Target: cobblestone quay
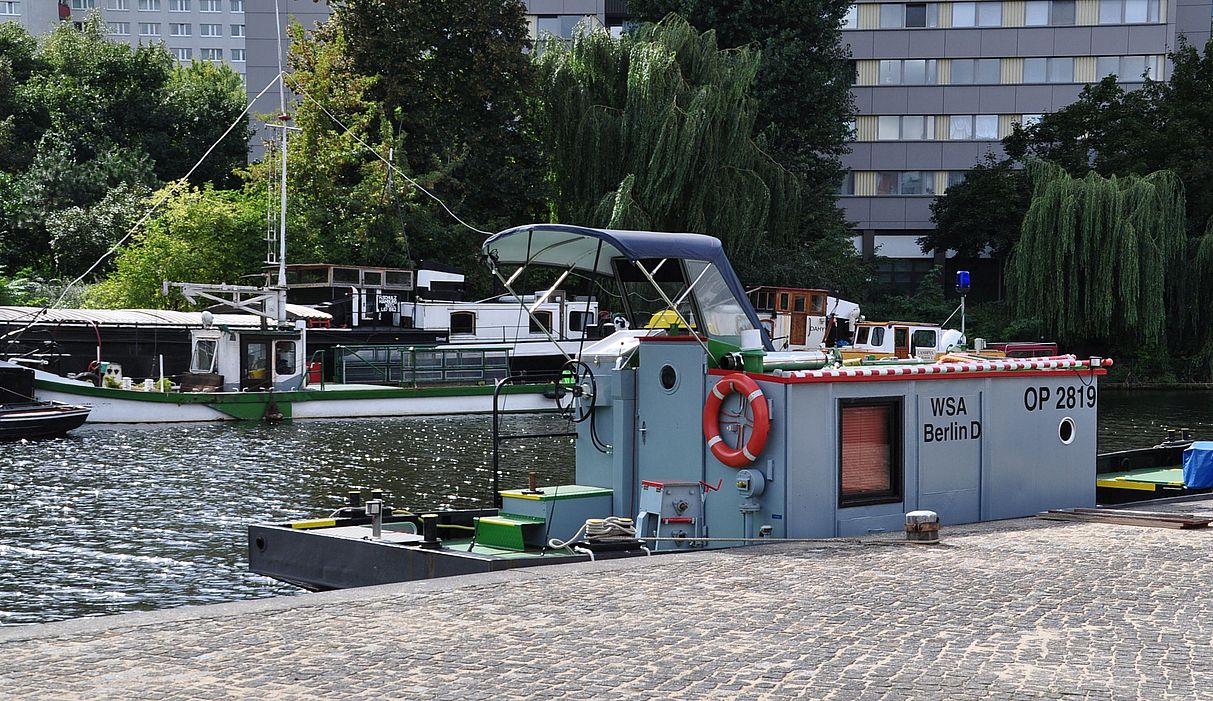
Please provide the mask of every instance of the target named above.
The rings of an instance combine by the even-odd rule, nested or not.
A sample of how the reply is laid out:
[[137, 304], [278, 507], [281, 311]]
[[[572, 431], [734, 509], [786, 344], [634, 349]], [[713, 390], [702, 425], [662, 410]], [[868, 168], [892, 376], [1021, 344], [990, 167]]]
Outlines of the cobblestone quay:
[[[880, 544], [788, 545], [560, 567], [67, 622], [0, 630], [0, 698], [237, 699], [395, 698], [400, 699], [600, 698], [1053, 699], [1213, 699], [1213, 532], [1025, 520], [944, 529], [940, 547]], [[1213, 501], [1173, 505], [1185, 511], [1211, 512]]]

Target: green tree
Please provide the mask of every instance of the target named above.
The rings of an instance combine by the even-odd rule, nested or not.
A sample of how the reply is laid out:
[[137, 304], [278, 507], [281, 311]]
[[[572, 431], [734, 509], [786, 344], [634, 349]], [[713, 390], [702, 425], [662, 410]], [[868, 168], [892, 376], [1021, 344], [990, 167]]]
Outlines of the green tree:
[[752, 93], [758, 101], [755, 126], [772, 158], [803, 178], [800, 226], [809, 238], [846, 228], [834, 197], [841, 177], [840, 156], [848, 150], [848, 121], [853, 113], [850, 89], [852, 72], [849, 52], [841, 38], [841, 23], [851, 0], [629, 0], [630, 11], [636, 19], [655, 23], [673, 12], [685, 18], [699, 31], [714, 31], [719, 45], [726, 48], [751, 47], [761, 51]]
[[239, 283], [242, 277], [260, 272], [266, 251], [264, 194], [253, 187], [245, 191], [217, 190], [208, 185], [201, 188], [186, 187], [179, 190], [166, 201], [157, 215], [144, 226], [118, 255], [113, 272], [103, 281], [89, 288], [85, 302], [91, 306], [109, 308], [149, 308], [182, 309], [188, 305], [180, 296], [165, 297], [161, 293], [163, 280], [208, 283]]
[[683, 20], [673, 16], [656, 25], [647, 25], [615, 41], [603, 31], [580, 32], [570, 45], [552, 45], [537, 58], [544, 143], [554, 173], [556, 213], [562, 222], [600, 226], [708, 233], [721, 239], [734, 262], [743, 265], [753, 260], [761, 243], [785, 246], [796, 239], [800, 181], [763, 152], [753, 140], [756, 106], [750, 92], [759, 57], [749, 49], [719, 51], [712, 32], [700, 33]]
[[1182, 321], [1183, 307], [1176, 304], [1182, 276], [1176, 274], [1187, 248], [1184, 189], [1174, 172], [1160, 171], [1147, 175], [1104, 178], [1091, 171], [1083, 178], [1073, 178], [1060, 167], [1040, 160], [1028, 165], [1033, 197], [1008, 264], [1008, 289], [1018, 314], [1041, 317], [1046, 330], [1064, 342], [1110, 341], [1127, 345], [1145, 342], [1165, 342], [1168, 321]]
[[948, 188], [945, 196], [937, 198], [931, 205], [932, 218], [937, 227], [918, 241], [923, 251], [942, 250], [955, 250], [961, 258], [975, 258], [989, 247], [996, 256], [1003, 256], [1019, 238], [1020, 226], [1029, 203], [1029, 184], [1026, 174], [1009, 160], [999, 160], [988, 154], [986, 159], [969, 171], [963, 181]]

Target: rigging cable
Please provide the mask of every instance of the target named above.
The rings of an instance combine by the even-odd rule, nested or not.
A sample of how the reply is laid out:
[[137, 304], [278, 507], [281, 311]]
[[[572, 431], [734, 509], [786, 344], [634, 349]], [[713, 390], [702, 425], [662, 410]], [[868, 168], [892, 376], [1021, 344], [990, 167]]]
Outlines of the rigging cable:
[[492, 236], [493, 232], [482, 230], [466, 222], [453, 211], [436, 195], [428, 190], [407, 174], [402, 171], [363, 140], [339, 119], [324, 105], [307, 93], [292, 77], [284, 75], [284, 79], [290, 81], [293, 90], [315, 105], [323, 112], [336, 124], [344, 130], [343, 135], [347, 135], [381, 161], [385, 163], [390, 169], [414, 187], [435, 201], [454, 219], [460, 224], [472, 231], [487, 236]]

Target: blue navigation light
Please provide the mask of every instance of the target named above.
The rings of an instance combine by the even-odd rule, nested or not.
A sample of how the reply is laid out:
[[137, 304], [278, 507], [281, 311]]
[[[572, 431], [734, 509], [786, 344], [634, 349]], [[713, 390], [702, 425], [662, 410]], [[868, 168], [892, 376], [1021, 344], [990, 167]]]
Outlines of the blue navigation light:
[[970, 287], [970, 273], [966, 270], [959, 270], [956, 274], [956, 289], [961, 292], [967, 291]]

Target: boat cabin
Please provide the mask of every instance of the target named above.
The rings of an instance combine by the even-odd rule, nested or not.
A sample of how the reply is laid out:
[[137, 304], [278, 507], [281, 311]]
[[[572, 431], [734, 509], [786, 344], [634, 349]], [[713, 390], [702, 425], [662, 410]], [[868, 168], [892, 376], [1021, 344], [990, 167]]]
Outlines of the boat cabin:
[[942, 328], [938, 325], [913, 322], [885, 322], [861, 321], [856, 325], [851, 345], [842, 349], [843, 358], [911, 359], [931, 361], [965, 344], [965, 337], [960, 331]]
[[191, 331], [191, 357], [189, 371], [181, 376], [181, 391], [287, 391], [299, 389], [303, 385], [304, 367], [305, 330], [299, 329], [237, 329], [208, 325], [203, 328]]
[[[728, 538], [849, 536], [902, 529], [906, 512], [930, 508], [947, 524], [1022, 516], [1051, 508], [1093, 505], [1097, 383], [1105, 361], [992, 359], [964, 363], [794, 370], [771, 369], [798, 353], [776, 353], [769, 337], [754, 345], [761, 319], [715, 238], [700, 235], [613, 231], [539, 224], [502, 232], [484, 242], [484, 253], [505, 276], [513, 266], [540, 263], [576, 273], [597, 273], [621, 288], [632, 326], [585, 348], [578, 357], [578, 409], [591, 417], [577, 424], [577, 485], [612, 491], [611, 513], [586, 511], [585, 517], [625, 516], [636, 519], [639, 536], [683, 536], [680, 540], [654, 542], [660, 550], [717, 546], [704, 536]], [[862, 349], [904, 359], [931, 358], [959, 341], [959, 333], [931, 325], [889, 322], [859, 324]], [[734, 349], [756, 347], [760, 371], [727, 369], [723, 361]], [[665, 310], [679, 317], [681, 330], [645, 329], [646, 315]], [[796, 311], [796, 294], [803, 294], [805, 314], [815, 309], [812, 291], [788, 292], [787, 308]], [[761, 299], [766, 308], [784, 306], [777, 288]], [[818, 311], [827, 296], [818, 292]]]
[[838, 340], [850, 339], [852, 326], [859, 320], [859, 308], [856, 304], [830, 296], [826, 290], [814, 289], [763, 286], [749, 290], [748, 297], [760, 317], [763, 327], [771, 337], [776, 350], [815, 350], [824, 346], [834, 346]]

